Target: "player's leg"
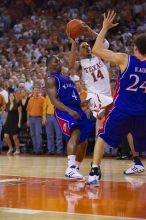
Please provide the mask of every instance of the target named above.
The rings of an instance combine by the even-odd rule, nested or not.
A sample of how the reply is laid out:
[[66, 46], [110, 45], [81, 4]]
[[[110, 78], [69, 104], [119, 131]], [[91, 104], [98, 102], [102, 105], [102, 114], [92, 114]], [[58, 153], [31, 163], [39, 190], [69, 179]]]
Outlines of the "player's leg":
[[98, 186], [101, 175], [100, 169], [99, 164], [100, 166], [101, 161], [104, 151], [104, 146], [105, 142], [114, 147], [117, 147], [120, 142], [121, 142], [123, 137], [128, 133], [130, 124], [129, 120], [127, 115], [121, 112], [117, 112], [119, 111], [115, 108], [114, 108], [109, 115], [105, 120], [105, 122], [103, 128], [99, 130], [99, 136], [96, 142], [94, 151], [92, 168], [91, 169], [88, 179], [87, 184], [92, 185]]
[[144, 171], [144, 167], [142, 162], [141, 161], [139, 157], [139, 153], [135, 151], [133, 140], [133, 138], [131, 134], [129, 133], [127, 137], [128, 141], [132, 154], [134, 163], [126, 170], [124, 170], [124, 174], [127, 175], [134, 174], [139, 172], [143, 172]]
[[95, 145], [93, 157], [93, 161], [91, 170], [88, 177], [88, 184], [97, 186], [99, 185], [99, 181], [101, 177], [101, 173], [100, 166], [101, 160], [103, 156], [104, 152], [104, 148], [105, 142], [102, 138], [98, 137], [98, 138]]
[[[65, 176], [69, 178], [83, 178], [83, 177], [78, 171], [76, 168], [76, 155], [80, 156], [80, 158], [78, 159], [82, 160], [83, 159], [86, 148], [86, 147], [82, 145], [82, 151], [79, 147], [79, 151], [78, 149], [78, 145], [81, 143], [84, 143], [87, 139], [89, 135], [92, 130], [93, 126], [92, 122], [88, 119], [87, 118], [84, 112], [79, 108], [78, 108], [74, 110], [78, 111], [82, 119], [83, 120], [78, 121], [71, 117], [68, 113], [60, 111], [57, 110], [55, 114], [58, 122], [60, 125], [65, 136], [67, 141], [68, 141], [67, 147], [68, 163], [68, 167], [66, 171]], [[77, 149], [78, 150], [78, 154], [77, 151]]]
[[81, 110], [80, 113], [81, 117], [82, 115], [82, 120], [80, 122], [80, 140], [79, 144], [77, 148], [76, 159], [76, 163], [78, 169], [86, 153], [87, 146], [88, 142], [88, 138], [92, 131], [94, 126], [94, 124], [91, 120], [90, 121], [87, 117], [85, 113]]
[[80, 166], [80, 165], [84, 158], [86, 154], [87, 144], [88, 146], [88, 141], [87, 140], [83, 142], [84, 143], [79, 144], [77, 148], [76, 159], [76, 166], [78, 170]]
[[78, 127], [76, 127], [72, 129], [71, 133], [70, 138], [67, 144], [67, 153], [68, 157], [67, 155], [68, 161], [68, 167], [65, 174], [65, 177], [70, 178], [83, 178], [83, 177], [78, 171], [76, 168], [76, 159], [77, 147], [79, 142], [80, 136], [80, 131]]

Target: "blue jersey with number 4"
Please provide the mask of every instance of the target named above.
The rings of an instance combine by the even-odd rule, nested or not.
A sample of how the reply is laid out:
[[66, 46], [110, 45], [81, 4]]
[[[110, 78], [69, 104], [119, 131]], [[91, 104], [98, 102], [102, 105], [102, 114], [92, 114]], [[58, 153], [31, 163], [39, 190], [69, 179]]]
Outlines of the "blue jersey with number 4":
[[141, 61], [134, 56], [129, 56], [128, 64], [127, 67], [124, 72], [120, 74], [116, 90], [116, 93], [114, 99], [114, 103], [117, 108], [122, 111], [133, 115], [146, 115], [146, 61]]
[[75, 85], [73, 81], [68, 77], [63, 75], [64, 74], [58, 73], [53, 73], [48, 76], [51, 77], [55, 78], [56, 82], [57, 90], [57, 95], [59, 99], [64, 105], [69, 106], [80, 106], [81, 102], [80, 98]]

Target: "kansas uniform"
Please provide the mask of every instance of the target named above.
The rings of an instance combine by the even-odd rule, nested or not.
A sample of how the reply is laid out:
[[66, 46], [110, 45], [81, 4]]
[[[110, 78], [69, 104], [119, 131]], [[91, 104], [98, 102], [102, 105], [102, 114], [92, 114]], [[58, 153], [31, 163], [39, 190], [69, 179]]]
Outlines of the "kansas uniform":
[[[105, 107], [110, 104], [111, 104], [113, 100], [112, 98], [110, 86], [109, 75], [107, 68], [101, 59], [97, 57], [93, 56], [90, 58], [81, 59], [82, 75], [82, 79], [84, 82], [88, 92], [87, 99], [91, 99], [90, 104], [90, 108], [96, 118], [97, 112], [101, 107]], [[97, 97], [98, 95], [98, 99]]]
[[135, 149], [137, 151], [142, 151], [146, 150], [146, 61], [142, 61], [138, 60], [135, 56], [129, 56], [129, 59], [127, 67], [125, 71], [119, 75], [119, 78], [114, 99], [114, 107], [111, 112], [107, 117], [104, 124], [103, 128], [99, 130], [99, 136], [105, 140], [109, 144], [116, 148], [126, 134], [131, 133], [133, 137]]
[[81, 133], [80, 135], [80, 139], [79, 143], [81, 143], [87, 139], [92, 129], [93, 125], [93, 123], [88, 119], [87, 119], [86, 115], [82, 110], [80, 106], [81, 105], [81, 101], [75, 85], [73, 81], [68, 77], [58, 73], [54, 74], [49, 75], [49, 77], [51, 77], [55, 78], [57, 90], [57, 96], [60, 102], [61, 102], [65, 105], [71, 109], [75, 111], [80, 115], [81, 119], [77, 120], [75, 119], [70, 115], [66, 112], [60, 110], [56, 108], [55, 109], [55, 115], [60, 126], [64, 135], [68, 141], [70, 138], [71, 132], [73, 128], [77, 127], [79, 128]]

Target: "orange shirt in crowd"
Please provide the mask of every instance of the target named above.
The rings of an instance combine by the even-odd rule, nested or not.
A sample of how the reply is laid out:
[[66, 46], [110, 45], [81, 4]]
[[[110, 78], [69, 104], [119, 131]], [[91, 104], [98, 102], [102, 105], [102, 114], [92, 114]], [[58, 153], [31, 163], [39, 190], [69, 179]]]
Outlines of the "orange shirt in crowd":
[[27, 109], [27, 113], [28, 111], [29, 116], [43, 116], [43, 111], [45, 100], [46, 99], [42, 96], [34, 96], [30, 97], [30, 98], [28, 102]]
[[[81, 89], [81, 92], [79, 92], [80, 97], [81, 101], [82, 102], [86, 100], [87, 95], [87, 91], [83, 89]], [[82, 109], [85, 113], [88, 109], [88, 106], [85, 104], [83, 106], [82, 104]]]
[[87, 95], [87, 91], [86, 91], [82, 89], [80, 93], [79, 93], [81, 101], [87, 100], [86, 99]]
[[49, 97], [47, 96], [46, 95], [45, 99], [43, 111], [43, 116], [50, 115], [54, 115], [54, 107], [51, 102]]
[[0, 111], [4, 110], [6, 105], [4, 97], [0, 94]]

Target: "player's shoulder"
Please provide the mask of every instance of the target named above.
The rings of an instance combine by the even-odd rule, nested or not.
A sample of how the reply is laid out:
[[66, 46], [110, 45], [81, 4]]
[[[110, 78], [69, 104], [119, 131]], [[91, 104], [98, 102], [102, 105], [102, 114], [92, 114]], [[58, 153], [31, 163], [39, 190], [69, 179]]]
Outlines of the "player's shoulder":
[[135, 61], [139, 62], [140, 61], [136, 56], [132, 55], [128, 55], [128, 59], [131, 61]]
[[141, 64], [141, 60], [136, 57], [137, 56], [132, 55], [128, 55], [128, 65], [126, 66], [135, 67], [133, 66]]
[[56, 79], [53, 75], [49, 74], [51, 75], [48, 75], [47, 82], [48, 86], [50, 86], [50, 87], [56, 84]]

